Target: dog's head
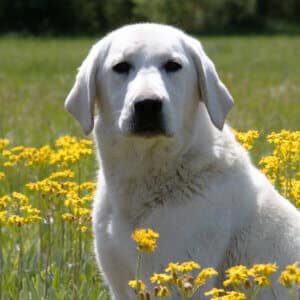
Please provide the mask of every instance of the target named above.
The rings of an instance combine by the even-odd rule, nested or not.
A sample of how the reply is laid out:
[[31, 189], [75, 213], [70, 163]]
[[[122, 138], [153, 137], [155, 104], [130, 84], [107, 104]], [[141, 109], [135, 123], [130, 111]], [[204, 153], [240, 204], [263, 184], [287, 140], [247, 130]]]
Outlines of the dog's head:
[[80, 67], [75, 83], [65, 102], [66, 109], [78, 120], [86, 134], [90, 133], [94, 125], [94, 107], [97, 102], [101, 118], [121, 134], [128, 136], [146, 137], [151, 138], [159, 136], [171, 137], [177, 134], [189, 121], [200, 101], [204, 102], [211, 121], [218, 129], [222, 130], [226, 116], [233, 104], [233, 99], [219, 78], [213, 63], [207, 56], [197, 40], [170, 26], [154, 24], [138, 24], [126, 26], [111, 33], [94, 45], [89, 54]]

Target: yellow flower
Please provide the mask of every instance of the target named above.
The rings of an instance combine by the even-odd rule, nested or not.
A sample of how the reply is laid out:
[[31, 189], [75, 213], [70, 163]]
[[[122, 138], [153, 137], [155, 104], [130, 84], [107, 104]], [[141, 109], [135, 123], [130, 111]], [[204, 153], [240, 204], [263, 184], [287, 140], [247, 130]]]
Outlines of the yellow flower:
[[299, 288], [300, 282], [300, 271], [299, 262], [294, 262], [296, 263], [286, 266], [286, 268], [281, 274], [279, 278], [279, 283], [289, 289], [294, 285], [298, 286]]
[[176, 273], [177, 272], [181, 272], [181, 265], [179, 263], [175, 263], [171, 262], [170, 264], [169, 262], [167, 269], [166, 267], [165, 272], [172, 272]]
[[[244, 293], [242, 293], [238, 291], [224, 291], [223, 289], [213, 288], [213, 289], [207, 292], [205, 292], [205, 296], [212, 296], [211, 300], [245, 300], [247, 299]], [[224, 295], [221, 295], [222, 294]]]
[[139, 284], [139, 291], [144, 291], [145, 289], [145, 285], [140, 279], [139, 281], [135, 280], [130, 280], [128, 283], [129, 286], [134, 289], [137, 290]]
[[237, 265], [239, 266], [234, 266], [226, 270], [226, 274], [227, 280], [224, 281], [223, 284], [225, 287], [230, 286], [239, 286], [240, 284], [244, 284], [245, 282], [248, 278], [248, 271], [246, 267], [242, 265]]
[[183, 272], [184, 273], [193, 271], [195, 269], [200, 269], [200, 265], [197, 263], [193, 261], [189, 261], [181, 263], [181, 272]]
[[7, 224], [10, 225], [16, 224], [17, 226], [21, 226], [27, 223], [26, 222], [26, 221], [24, 217], [21, 217], [17, 215], [14, 215], [10, 216], [7, 220]]
[[202, 270], [201, 271], [198, 275], [195, 280], [195, 285], [198, 286], [202, 286], [206, 283], [207, 279], [212, 278], [210, 277], [217, 276], [218, 274], [218, 273], [215, 269], [211, 268], [206, 268]]
[[9, 140], [7, 139], [0, 139], [0, 151], [6, 147], [9, 143]]
[[278, 270], [276, 264], [255, 264], [248, 272], [250, 276], [254, 277], [254, 281], [258, 286], [267, 287], [271, 285], [270, 280], [270, 275]]
[[253, 147], [253, 141], [259, 137], [259, 135], [258, 131], [254, 130], [250, 130], [247, 132], [239, 132], [233, 129], [232, 130], [236, 138], [242, 145], [246, 150], [251, 150]]
[[22, 207], [21, 205], [20, 210], [22, 210], [29, 214], [34, 215], [38, 215], [40, 214], [40, 210], [37, 209], [32, 207], [31, 205], [25, 205], [23, 206]]
[[75, 207], [73, 210], [74, 215], [77, 216], [90, 216], [91, 214], [91, 209], [87, 208]]
[[75, 173], [73, 171], [69, 170], [65, 170], [63, 171], [53, 172], [49, 177], [49, 179], [54, 179], [64, 177], [70, 178], [74, 178], [75, 177]]
[[154, 296], [157, 297], [162, 297], [160, 298], [166, 297], [170, 297], [171, 295], [170, 290], [165, 286], [161, 286], [161, 285], [159, 286], [154, 288]]
[[218, 298], [215, 299], [217, 300], [245, 300], [247, 299], [244, 293], [236, 291], [226, 291], [226, 294]]
[[92, 191], [92, 192], [96, 190], [96, 183], [94, 182], [85, 182], [81, 183], [78, 187], [78, 190], [87, 190]]
[[289, 182], [289, 193], [288, 197], [292, 200], [296, 207], [300, 207], [300, 180], [292, 179]]
[[29, 201], [27, 196], [25, 196], [25, 195], [18, 192], [13, 192], [12, 195], [13, 198], [19, 201], [20, 205], [27, 205]]
[[6, 195], [0, 198], [0, 208], [6, 208], [8, 204], [8, 202], [12, 201], [11, 200], [11, 197], [8, 195]]
[[7, 161], [9, 162], [5, 162], [3, 165], [4, 167], [9, 168], [13, 167], [15, 164], [11, 162]]
[[84, 233], [85, 232], [89, 229], [88, 228], [87, 226], [81, 226], [80, 229], [80, 231]]
[[3, 156], [8, 157], [11, 155], [11, 151], [7, 150], [3, 150], [2, 153]]
[[56, 164], [60, 165], [64, 167], [77, 162], [82, 158], [80, 157], [91, 155], [93, 152], [90, 147], [93, 142], [89, 140], [79, 140], [75, 137], [68, 136], [64, 136], [58, 139], [57, 139], [55, 144], [58, 149], [54, 152], [50, 159], [50, 164]]
[[277, 133], [273, 132], [267, 136], [267, 141], [273, 145], [273, 152], [268, 156], [262, 158], [259, 163], [263, 168], [262, 170], [272, 182], [286, 198], [289, 198], [296, 206], [300, 206], [299, 196], [300, 192], [299, 191], [298, 179], [296, 178], [299, 171], [300, 151], [300, 131], [291, 132], [286, 130], [282, 130]]
[[188, 261], [180, 264], [178, 263], [169, 263], [167, 268], [164, 270], [167, 272], [180, 272], [185, 273], [193, 271], [195, 269], [200, 269], [200, 265], [197, 263], [193, 261]]
[[62, 187], [62, 185], [58, 182], [47, 178], [45, 179], [40, 181], [27, 183], [26, 186], [29, 190], [34, 191], [39, 191], [45, 193], [43, 194], [47, 194], [58, 195], [65, 194], [66, 192]]
[[3, 223], [7, 222], [6, 221], [7, 211], [0, 211], [0, 224]]
[[203, 295], [208, 296], [213, 296], [213, 298], [214, 300], [217, 296], [218, 298], [221, 293], [224, 293], [224, 289], [214, 288], [209, 291], [205, 292], [205, 294]]
[[75, 220], [75, 216], [69, 213], [64, 213], [62, 216], [63, 220], [71, 222]]
[[151, 252], [155, 251], [156, 247], [156, 240], [159, 236], [159, 234], [151, 229], [150, 228], [148, 229], [136, 229], [132, 235], [132, 239], [136, 242], [137, 242], [138, 248], [139, 250], [147, 252]]
[[0, 173], [0, 181], [4, 179], [5, 177], [5, 173], [1, 172]]
[[163, 284], [167, 284], [171, 282], [172, 282], [173, 278], [173, 276], [171, 275], [166, 274], [162, 273], [161, 274], [155, 273], [151, 276], [150, 281], [152, 283]]

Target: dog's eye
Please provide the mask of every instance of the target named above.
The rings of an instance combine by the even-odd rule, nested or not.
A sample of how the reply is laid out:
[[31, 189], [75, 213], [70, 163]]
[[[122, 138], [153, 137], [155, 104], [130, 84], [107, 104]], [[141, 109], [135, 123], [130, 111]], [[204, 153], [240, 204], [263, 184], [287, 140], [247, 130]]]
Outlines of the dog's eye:
[[182, 65], [177, 62], [170, 60], [166, 62], [163, 67], [164, 67], [164, 69], [168, 72], [175, 72], [181, 69], [182, 67]]
[[117, 64], [113, 66], [113, 71], [117, 73], [123, 74], [125, 73], [129, 73], [130, 69], [132, 68], [131, 64], [127, 63], [129, 62], [124, 61], [123, 62], [117, 63]]

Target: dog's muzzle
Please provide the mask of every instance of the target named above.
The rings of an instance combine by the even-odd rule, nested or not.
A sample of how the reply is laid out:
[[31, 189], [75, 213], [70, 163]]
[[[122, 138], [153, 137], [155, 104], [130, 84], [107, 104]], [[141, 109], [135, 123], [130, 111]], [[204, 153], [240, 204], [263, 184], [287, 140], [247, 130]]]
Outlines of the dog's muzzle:
[[164, 122], [163, 113], [163, 102], [159, 99], [145, 99], [138, 101], [133, 104], [133, 108], [131, 124], [132, 124], [131, 128], [133, 134], [140, 135], [146, 137], [150, 137], [158, 135], [166, 135], [166, 130]]

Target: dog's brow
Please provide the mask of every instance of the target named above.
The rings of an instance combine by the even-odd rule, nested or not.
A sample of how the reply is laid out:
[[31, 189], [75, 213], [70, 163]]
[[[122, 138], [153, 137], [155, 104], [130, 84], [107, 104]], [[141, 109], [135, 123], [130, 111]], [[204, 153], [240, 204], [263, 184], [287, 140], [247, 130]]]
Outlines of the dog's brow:
[[[151, 55], [145, 55], [144, 58], [149, 58], [156, 59], [162, 63], [169, 60], [175, 61], [179, 63], [183, 63], [186, 59], [182, 54], [174, 51], [159, 51], [156, 53], [151, 53]], [[115, 64], [121, 61], [131, 61], [135, 59], [133, 58], [139, 54], [140, 53], [133, 49], [134, 48], [130, 48], [123, 51], [117, 55], [112, 59], [112, 63]]]

